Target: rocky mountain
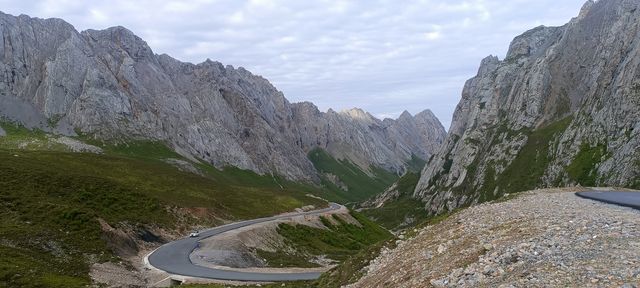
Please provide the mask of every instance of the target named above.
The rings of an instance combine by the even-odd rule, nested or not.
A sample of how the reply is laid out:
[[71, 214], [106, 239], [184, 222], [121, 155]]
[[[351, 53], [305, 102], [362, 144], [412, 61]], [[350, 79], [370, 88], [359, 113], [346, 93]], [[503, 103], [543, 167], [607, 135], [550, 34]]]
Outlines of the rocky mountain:
[[601, 0], [587, 2], [577, 17], [562, 27], [537, 27], [515, 38], [504, 60], [491, 56], [482, 61], [477, 75], [466, 82], [449, 131], [444, 144], [423, 171], [413, 196], [425, 201], [429, 211], [434, 213], [495, 198], [507, 193], [539, 187], [574, 185], [592, 186], [599, 185], [640, 187], [640, 8], [640, 2], [635, 0]]
[[330, 109], [326, 114], [321, 112], [312, 104], [307, 102], [293, 104], [293, 120], [299, 124], [300, 136], [299, 144], [306, 152], [317, 147], [325, 150], [337, 159], [347, 159], [360, 167], [367, 169], [372, 164], [386, 169], [403, 173], [405, 164], [414, 156], [423, 159], [428, 159], [435, 151], [444, 139], [446, 132], [440, 122], [430, 110], [426, 110], [413, 116], [406, 111], [396, 120], [389, 119], [379, 120], [359, 108], [336, 112]]
[[209, 60], [196, 65], [179, 61], [167, 55], [156, 55], [142, 39], [123, 27], [78, 32], [69, 24], [59, 19], [38, 19], [22, 15], [17, 17], [0, 13], [0, 32], [3, 42], [0, 46], [0, 116], [28, 127], [68, 135], [79, 133], [107, 141], [123, 142], [139, 139], [163, 141], [184, 156], [193, 159], [200, 159], [219, 167], [229, 165], [258, 172], [279, 174], [293, 180], [313, 181], [318, 179], [315, 168], [306, 155], [314, 148], [324, 148], [335, 158], [348, 160], [367, 170], [374, 165], [401, 174], [413, 156], [425, 159], [432, 154], [444, 138], [445, 130], [429, 110], [414, 116], [405, 113], [397, 120], [379, 120], [364, 111], [356, 109], [337, 113], [333, 111], [322, 113], [311, 103], [291, 103], [265, 79], [242, 68], [237, 68]]

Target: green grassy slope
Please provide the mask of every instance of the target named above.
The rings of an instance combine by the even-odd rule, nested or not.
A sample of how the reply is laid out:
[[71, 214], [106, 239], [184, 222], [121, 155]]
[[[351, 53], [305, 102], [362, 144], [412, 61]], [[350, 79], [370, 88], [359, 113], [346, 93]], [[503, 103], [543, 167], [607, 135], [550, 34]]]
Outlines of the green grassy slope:
[[[493, 135], [493, 140], [485, 149], [493, 149], [495, 143], [504, 137], [511, 139], [517, 135], [522, 134], [527, 135], [527, 142], [519, 151], [515, 158], [499, 175], [496, 171], [496, 163], [491, 160], [486, 163], [486, 172], [480, 177], [484, 177], [483, 185], [479, 187], [475, 186], [473, 177], [466, 177], [460, 186], [454, 187], [441, 187], [436, 189], [449, 189], [458, 194], [479, 194], [479, 203], [497, 199], [508, 193], [514, 193], [534, 189], [540, 185], [541, 179], [551, 160], [548, 156], [557, 143], [559, 135], [563, 133], [571, 122], [573, 118], [570, 116], [534, 130], [523, 129], [516, 131], [508, 129], [506, 123], [495, 127], [496, 131]], [[467, 175], [475, 175], [479, 165], [480, 158], [476, 158], [472, 163], [467, 166]]]
[[[420, 178], [420, 173], [408, 172], [397, 181], [397, 189], [400, 193], [400, 196], [387, 202], [381, 208], [370, 208], [362, 210], [361, 213], [388, 229], [393, 230], [401, 229], [416, 223], [420, 223], [426, 219], [428, 215], [424, 209], [424, 205], [421, 201], [411, 197]], [[405, 221], [411, 219], [410, 223]]]
[[59, 155], [53, 159], [52, 163], [41, 161], [40, 153], [23, 153], [0, 151], [0, 244], [0, 249], [3, 256], [0, 260], [0, 283], [4, 283], [8, 286], [74, 287], [88, 283], [88, 265], [86, 255], [94, 255], [98, 261], [106, 261], [114, 257], [103, 242], [98, 218], [114, 224], [125, 221], [141, 225], [153, 223], [158, 225], [169, 226], [175, 222], [157, 200], [137, 191], [136, 187], [124, 184], [102, 177], [80, 172], [75, 169], [62, 169]]
[[62, 151], [66, 150], [64, 145], [50, 141], [49, 140], [44, 132], [37, 130], [30, 130], [21, 126], [12, 124], [8, 122], [3, 122], [0, 118], [0, 127], [6, 132], [6, 136], [0, 137], [0, 148], [9, 149], [32, 150], [49, 150]]
[[341, 261], [369, 246], [378, 242], [388, 239], [392, 236], [389, 232], [371, 221], [361, 214], [352, 211], [350, 215], [359, 221], [360, 225], [348, 223], [339, 216], [332, 214], [332, 220], [338, 223], [334, 225], [328, 218], [321, 218], [323, 224], [330, 229], [321, 229], [303, 225], [298, 225], [280, 224], [278, 228], [278, 233], [283, 236], [288, 244], [304, 254], [314, 256], [325, 255], [330, 259]]
[[[234, 220], [262, 217], [288, 211], [306, 205], [326, 206], [326, 202], [304, 195], [308, 193], [321, 194], [315, 188], [238, 169], [219, 170], [202, 163], [193, 163], [203, 171], [204, 176], [181, 171], [161, 160], [165, 157], [180, 157], [160, 143], [138, 142], [117, 146], [103, 145], [105, 155], [63, 152], [64, 147], [48, 145], [46, 134], [4, 124], [3, 128], [9, 135], [0, 139], [0, 287], [83, 287], [89, 284], [89, 263], [116, 260], [116, 256], [110, 250], [98, 222], [102, 220], [117, 228], [125, 224], [129, 227], [159, 226], [168, 229], [186, 228], [193, 224], [211, 225], [218, 224], [212, 217]], [[206, 212], [178, 216], [171, 207]], [[39, 143], [25, 149], [23, 143]]]
[[[481, 201], [487, 201], [495, 199], [505, 193], [512, 193], [534, 189], [539, 184], [544, 173], [550, 162], [549, 156], [549, 152], [557, 136], [564, 132], [571, 122], [572, 116], [556, 122], [555, 122], [531, 132], [526, 143], [512, 162], [505, 170], [504, 172], [496, 177], [492, 173], [488, 173], [486, 183], [484, 189], [484, 197]], [[491, 195], [495, 188], [498, 187], [499, 193], [496, 195]], [[490, 169], [489, 172], [494, 171]]]
[[596, 169], [596, 164], [602, 162], [604, 157], [607, 157], [607, 146], [602, 144], [592, 147], [588, 143], [583, 143], [580, 147], [580, 149], [578, 153], [572, 161], [565, 169], [571, 179], [584, 186], [596, 186], [597, 174]]
[[277, 230], [280, 235], [284, 237], [288, 248], [284, 251], [274, 252], [258, 251], [271, 267], [319, 267], [311, 261], [313, 258], [322, 255], [337, 262], [341, 262], [374, 244], [390, 238], [390, 233], [362, 215], [353, 211], [349, 213], [361, 224], [357, 225], [346, 222], [341, 216], [332, 215], [331, 219], [321, 216], [320, 220], [329, 229], [323, 229], [302, 225], [280, 224]]
[[[0, 259], [0, 283], [7, 283], [11, 286], [21, 286], [25, 283], [36, 285], [41, 282], [44, 287], [56, 286], [48, 282], [66, 279], [60, 287], [73, 287], [72, 282], [87, 283], [88, 266], [85, 255], [98, 255], [103, 262], [113, 256], [101, 238], [101, 231], [97, 219], [103, 219], [117, 228], [118, 223], [125, 222], [135, 225], [158, 225], [170, 229], [176, 226], [176, 216], [167, 212], [166, 206], [203, 208], [212, 215], [226, 219], [248, 219], [281, 213], [308, 204], [323, 206], [325, 202], [307, 197], [292, 184], [282, 189], [268, 177], [253, 175], [249, 172], [232, 169], [217, 171], [213, 177], [203, 177], [180, 171], [162, 162], [121, 157], [58, 152], [18, 151], [0, 151], [0, 251], [12, 250]], [[189, 222], [207, 225], [216, 224], [210, 219], [194, 219]], [[60, 251], [53, 249], [48, 246], [58, 247]], [[244, 181], [251, 177], [254, 181]]]
[[382, 192], [395, 181], [399, 178], [394, 174], [380, 168], [372, 167], [369, 175], [357, 166], [345, 160], [336, 160], [325, 151], [319, 148], [310, 151], [308, 156], [314, 165], [316, 169], [322, 173], [329, 173], [337, 176], [342, 183], [348, 187], [348, 192], [342, 189], [333, 183], [326, 177], [322, 176], [322, 184], [328, 191], [322, 196], [329, 200], [344, 203], [347, 202], [357, 202], [362, 201]]
[[407, 163], [407, 167], [410, 172], [420, 173], [425, 166], [427, 162], [423, 159], [413, 154], [412, 154], [410, 159]]

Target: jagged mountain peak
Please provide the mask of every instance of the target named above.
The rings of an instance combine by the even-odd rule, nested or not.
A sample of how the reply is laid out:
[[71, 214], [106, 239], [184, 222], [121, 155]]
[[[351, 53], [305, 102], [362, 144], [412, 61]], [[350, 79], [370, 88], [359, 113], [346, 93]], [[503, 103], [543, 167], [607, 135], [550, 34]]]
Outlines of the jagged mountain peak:
[[418, 113], [413, 117], [417, 118], [426, 118], [437, 119], [437, 118], [433, 112], [429, 109], [426, 109]]
[[377, 120], [376, 118], [369, 113], [360, 108], [353, 108], [349, 109], [346, 109], [341, 111], [340, 113], [344, 115], [346, 115], [354, 119], [361, 120], [369, 121], [373, 121]]
[[413, 115], [406, 110], [404, 110], [400, 115], [398, 118], [398, 120], [403, 119], [413, 118]]
[[111, 49], [121, 49], [126, 52], [134, 59], [140, 59], [144, 58], [151, 59], [155, 56], [151, 48], [144, 40], [133, 33], [133, 32], [126, 28], [121, 26], [116, 26], [101, 30], [95, 30], [89, 29], [80, 33], [90, 39], [89, 43], [95, 47], [107, 47]]
[[527, 57], [540, 56], [539, 54], [544, 52], [548, 46], [553, 44], [552, 42], [555, 38], [551, 36], [552, 34], [562, 30], [562, 27], [556, 27], [538, 26], [516, 37], [511, 43], [505, 58], [506, 61], [515, 60], [521, 57]]
[[587, 0], [583, 5], [577, 18], [578, 19], [580, 19], [587, 15], [594, 4], [594, 1], [592, 0]]
[[[384, 168], [394, 172], [402, 171], [412, 155], [429, 155], [434, 152], [433, 145], [413, 145], [414, 140], [385, 130], [383, 125], [368, 125], [381, 122], [360, 108], [338, 113], [331, 110], [323, 114], [311, 103], [291, 103], [268, 80], [241, 67], [235, 68], [209, 59], [199, 64], [181, 62], [166, 54], [156, 55], [145, 41], [126, 28], [118, 26], [102, 30], [87, 30], [80, 33], [63, 20], [46, 20], [0, 14], [5, 45], [0, 47], [0, 116], [23, 124], [28, 127], [71, 134], [75, 131], [108, 141], [123, 142], [140, 139], [161, 141], [192, 159], [200, 159], [219, 167], [229, 165], [262, 173], [279, 174], [289, 179], [311, 181], [318, 180], [318, 174], [306, 153], [316, 148], [324, 149], [337, 159], [347, 159], [367, 170], [372, 166]], [[417, 133], [426, 139], [438, 139], [443, 135], [421, 135], [430, 131], [416, 125]]]
[[559, 27], [537, 27], [514, 38], [504, 62], [493, 56], [482, 59], [477, 75], [466, 82], [462, 92], [462, 97], [454, 113], [451, 128], [444, 144], [424, 170], [414, 195], [427, 203], [428, 210], [434, 213], [499, 197], [504, 194], [541, 187], [580, 184], [586, 186], [621, 186], [640, 187], [638, 138], [640, 104], [638, 96], [640, 61], [640, 46], [637, 40], [640, 35], [640, 2], [633, 0], [601, 0], [587, 3], [578, 17]]

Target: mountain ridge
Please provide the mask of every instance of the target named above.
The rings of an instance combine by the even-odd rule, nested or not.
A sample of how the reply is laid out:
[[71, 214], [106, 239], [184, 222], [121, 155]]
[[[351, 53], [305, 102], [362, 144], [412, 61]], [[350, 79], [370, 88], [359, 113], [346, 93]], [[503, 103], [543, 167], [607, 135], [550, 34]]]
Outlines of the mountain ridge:
[[[318, 182], [318, 173], [306, 154], [316, 148], [326, 149], [334, 158], [347, 160], [367, 171], [372, 165], [399, 174], [403, 173], [412, 155], [430, 156], [444, 136], [444, 129], [435, 117], [422, 119], [418, 127], [415, 121], [408, 121], [409, 128], [403, 127], [394, 120], [384, 122], [361, 110], [352, 110], [350, 118], [331, 111], [320, 112], [315, 105], [292, 103], [264, 77], [255, 75], [245, 69], [207, 60], [198, 64], [179, 61], [166, 54], [155, 54], [145, 41], [126, 28], [117, 26], [101, 30], [89, 29], [79, 32], [64, 20], [31, 18], [25, 15], [17, 16], [1, 13], [0, 20], [4, 44], [0, 47], [0, 116], [28, 127], [69, 135], [82, 134], [109, 141], [125, 141], [129, 138], [161, 141], [190, 159], [200, 159], [220, 168], [229, 165], [263, 174], [277, 174], [291, 180]], [[430, 134], [404, 139], [398, 131], [408, 129]]]
[[482, 60], [477, 75], [466, 82], [462, 92], [462, 98], [455, 110], [451, 127], [443, 145], [422, 172], [422, 176], [414, 192], [414, 197], [424, 201], [429, 212], [433, 214], [497, 198], [505, 194], [542, 187], [581, 185], [588, 186], [617, 186], [640, 187], [640, 149], [638, 112], [640, 105], [638, 73], [640, 65], [640, 46], [637, 40], [640, 36], [639, 5], [638, 1], [616, 0], [587, 1], [577, 17], [561, 27], [537, 27], [514, 38], [503, 61], [492, 55]]

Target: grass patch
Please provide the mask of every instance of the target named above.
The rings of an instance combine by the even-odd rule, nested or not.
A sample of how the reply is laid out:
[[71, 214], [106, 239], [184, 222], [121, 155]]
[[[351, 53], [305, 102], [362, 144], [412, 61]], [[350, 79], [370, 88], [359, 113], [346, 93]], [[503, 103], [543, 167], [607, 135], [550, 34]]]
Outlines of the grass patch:
[[593, 147], [586, 143], [584, 143], [580, 146], [580, 150], [572, 161], [565, 169], [570, 177], [571, 179], [584, 186], [596, 186], [597, 171], [595, 169], [597, 164], [601, 162], [606, 153], [606, 145], [597, 145]]
[[181, 159], [184, 158], [178, 154], [163, 143], [158, 141], [152, 141], [145, 140], [141, 141], [135, 141], [127, 143], [115, 145], [111, 144], [104, 145], [96, 145], [104, 149], [105, 153], [137, 158], [158, 159], [174, 158]]
[[310, 262], [307, 255], [303, 255], [299, 253], [287, 252], [273, 252], [262, 250], [257, 250], [257, 253], [259, 256], [267, 261], [269, 267], [288, 267], [311, 268], [320, 267], [320, 264]]
[[[314, 189], [304, 185], [282, 181], [278, 183], [270, 176], [262, 176], [238, 169], [217, 170], [213, 168], [208, 169], [206, 177], [180, 171], [170, 165], [158, 160], [111, 155], [46, 151], [0, 150], [0, 260], [0, 286], [17, 287], [80, 287], [88, 285], [89, 258], [105, 261], [116, 260], [103, 238], [97, 219], [103, 219], [115, 227], [124, 222], [134, 226], [145, 225], [157, 225], [170, 229], [177, 224], [175, 215], [168, 213], [166, 207], [204, 208], [212, 215], [226, 219], [248, 219], [273, 215], [306, 205], [327, 206], [324, 201], [305, 196], [306, 192]], [[195, 224], [213, 225], [215, 220], [209, 217], [185, 219]]]
[[59, 165], [64, 162], [58, 157], [45, 161], [35, 155], [41, 155], [36, 152], [25, 152], [18, 154], [0, 152], [0, 249], [3, 255], [0, 261], [0, 284], [4, 283], [11, 287], [20, 286], [49, 287], [82, 287], [89, 283], [87, 255], [92, 255], [100, 261], [108, 261], [114, 257], [101, 237], [101, 231], [97, 219], [103, 219], [114, 225], [121, 222], [135, 223], [139, 225], [154, 224], [170, 227], [173, 223], [172, 219], [158, 200], [137, 191], [134, 187], [86, 173], [62, 169]]
[[266, 216], [287, 211], [308, 204], [319, 206], [326, 206], [325, 202], [305, 196], [305, 194], [324, 194], [318, 188], [285, 180], [281, 176], [259, 175], [253, 172], [232, 167], [219, 170], [205, 163], [191, 163], [205, 173], [205, 177], [179, 171], [162, 160], [169, 158], [185, 159], [161, 142], [155, 141], [129, 141], [124, 143], [112, 144], [90, 139], [87, 135], [76, 137], [82, 141], [100, 147], [104, 150], [104, 155], [99, 155], [84, 153], [65, 153], [65, 145], [59, 144], [61, 149], [54, 149], [49, 145], [40, 145], [31, 147], [34, 152], [26, 154], [17, 143], [42, 143], [47, 140], [47, 134], [38, 130], [30, 130], [21, 126], [4, 122], [0, 123], [8, 135], [0, 138], [0, 151], [7, 154], [16, 153], [33, 160], [29, 163], [43, 167], [50, 165], [51, 170], [56, 170], [108, 179], [133, 188], [134, 190], [176, 206], [213, 208], [219, 216], [231, 219], [243, 219]]
[[569, 117], [538, 129], [530, 133], [527, 141], [511, 164], [498, 176], [496, 181], [491, 183], [495, 183], [494, 187], [485, 186], [483, 190], [486, 195], [490, 190], [491, 194], [496, 186], [500, 192], [483, 200], [492, 200], [505, 193], [511, 193], [535, 189], [541, 182], [540, 180], [549, 164], [550, 160], [548, 155], [553, 142], [559, 134], [563, 133], [571, 122], [573, 117]]
[[407, 238], [411, 238], [415, 237], [417, 232], [426, 227], [438, 224], [443, 221], [447, 219], [451, 216], [465, 209], [465, 207], [460, 207], [451, 211], [440, 214], [433, 216], [428, 217], [426, 220], [415, 226], [414, 225], [414, 229], [407, 231], [405, 235]]
[[72, 261], [79, 260], [83, 260], [81, 255], [68, 255], [67, 260], [56, 257], [49, 252], [37, 247], [19, 247], [13, 246], [9, 247], [4, 244], [0, 244], [0, 254], [2, 257], [0, 260], [0, 287], [86, 287], [90, 282], [87, 269]]
[[[46, 171], [42, 174], [60, 172], [64, 174], [80, 175], [94, 179], [88, 182], [105, 180], [127, 187], [132, 191], [158, 200], [165, 204], [174, 206], [211, 208], [217, 215], [231, 219], [246, 219], [267, 216], [287, 211], [308, 204], [324, 206], [324, 202], [304, 195], [298, 188], [304, 189], [303, 185], [283, 182], [282, 187], [269, 176], [261, 176], [251, 172], [233, 168], [221, 170], [209, 169], [207, 177], [180, 171], [168, 164], [158, 161], [107, 155], [99, 155], [86, 153], [36, 152], [15, 152], [3, 152], [1, 167], [14, 167], [27, 164], [23, 171], [36, 170]], [[17, 153], [18, 157], [11, 156], [12, 153]], [[250, 182], [247, 178], [254, 178]]]
[[385, 247], [393, 248], [395, 244], [391, 239], [386, 241], [382, 241], [370, 246], [347, 259], [337, 267], [329, 271], [322, 274], [320, 278], [313, 283], [316, 286], [307, 286], [310, 287], [337, 288], [355, 282], [365, 275], [363, 269], [373, 260], [379, 255], [381, 250]]
[[0, 127], [6, 132], [5, 136], [0, 137], [0, 149], [10, 149], [33, 150], [45, 150], [64, 151], [68, 150], [65, 145], [51, 141], [48, 138], [46, 133], [40, 130], [31, 130], [21, 125], [8, 122], [0, 121]]
[[415, 172], [420, 173], [426, 164], [427, 162], [423, 159], [419, 157], [414, 154], [412, 154], [410, 159], [406, 164], [407, 168], [409, 172]]
[[[364, 276], [364, 268], [379, 255], [381, 250], [384, 248], [394, 249], [396, 245], [394, 239], [388, 239], [369, 246], [347, 259], [335, 268], [323, 274], [315, 283], [316, 286], [308, 286], [310, 287], [337, 288], [355, 282]], [[417, 231], [422, 228], [440, 223], [448, 218], [452, 215], [462, 210], [462, 207], [453, 211], [435, 216], [430, 217], [417, 226], [416, 229], [412, 229], [405, 234], [408, 239], [416, 236]]]
[[[491, 160], [486, 167], [486, 172], [485, 172], [482, 192], [480, 196], [480, 202], [490, 201], [495, 199], [499, 197], [500, 193], [496, 193], [497, 182], [496, 181], [496, 173], [494, 164]], [[475, 172], [476, 167], [473, 171]]]
[[278, 225], [278, 233], [284, 237], [288, 245], [305, 254], [315, 256], [325, 255], [331, 259], [341, 261], [363, 249], [368, 246], [391, 237], [390, 233], [362, 215], [355, 212], [351, 212], [351, 216], [358, 220], [361, 226], [349, 223], [338, 216], [333, 215], [333, 220], [339, 224], [332, 224], [330, 220], [323, 218], [323, 224], [329, 228], [325, 229], [316, 228], [304, 225], [290, 225], [285, 223]]
[[[420, 178], [419, 173], [408, 172], [397, 181], [397, 189], [400, 195], [395, 199], [386, 202], [382, 207], [376, 208], [365, 209], [360, 212], [384, 227], [391, 230], [397, 230], [424, 221], [428, 215], [424, 208], [425, 205], [419, 200], [411, 197]], [[405, 222], [409, 219], [413, 220], [409, 223]]]
[[337, 176], [342, 183], [348, 187], [348, 191], [343, 190], [323, 176], [322, 183], [327, 190], [322, 196], [331, 201], [344, 203], [347, 202], [360, 202], [382, 192], [395, 181], [399, 178], [394, 174], [380, 168], [372, 167], [369, 175], [357, 166], [346, 160], [336, 160], [324, 150], [318, 148], [309, 152], [308, 156], [314, 165], [316, 169], [322, 173], [329, 173]]

